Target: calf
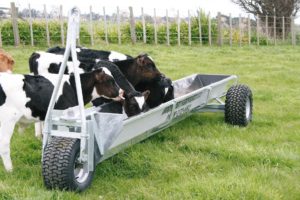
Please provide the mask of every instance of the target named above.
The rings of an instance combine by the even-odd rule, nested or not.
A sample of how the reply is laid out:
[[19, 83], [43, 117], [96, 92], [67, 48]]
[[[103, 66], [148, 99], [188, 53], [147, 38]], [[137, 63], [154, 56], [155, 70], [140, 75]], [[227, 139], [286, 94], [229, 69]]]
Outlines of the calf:
[[[151, 81], [160, 78], [162, 74], [159, 71], [156, 67], [151, 57], [146, 54], [141, 54], [135, 58], [127, 59], [128, 60], [117, 61], [113, 62], [125, 76], [133, 86], [134, 86], [141, 82]], [[34, 52], [29, 59], [30, 72], [35, 74], [54, 73], [58, 73], [60, 67], [63, 60], [63, 56], [45, 52]], [[86, 62], [82, 58], [81, 61], [78, 57], [80, 63], [79, 66], [82, 72], [87, 72], [92, 71], [95, 67], [95, 62], [91, 65], [90, 63]], [[73, 68], [68, 66], [72, 63], [67, 63], [67, 67], [65, 71], [66, 74], [70, 73]]]
[[0, 72], [10, 72], [10, 74], [13, 70], [14, 61], [12, 57], [7, 53], [2, 50], [0, 50]]
[[149, 90], [150, 92], [150, 94], [146, 101], [146, 102], [150, 109], [151, 108], [157, 107], [159, 105], [172, 99], [174, 99], [174, 89], [172, 83], [172, 81], [170, 79], [163, 76], [161, 76], [159, 80], [155, 80], [150, 82], [142, 82], [135, 86], [136, 90], [138, 91], [142, 91]]
[[[146, 107], [145, 102], [150, 94], [149, 90], [147, 90], [139, 92], [135, 90], [131, 83], [127, 80], [123, 74], [116, 65], [110, 62], [103, 61], [99, 61], [95, 66], [95, 68], [103, 67], [108, 68], [111, 72], [117, 83], [124, 91], [124, 101], [111, 103], [110, 106], [114, 106], [116, 108], [110, 108], [110, 110], [116, 110], [118, 114], [119, 113], [124, 113], [129, 117], [136, 115], [140, 113], [145, 110]], [[99, 98], [92, 102], [94, 106], [98, 106], [108, 102], [109, 101], [102, 98]]]
[[155, 80], [158, 80], [162, 75], [158, 69], [157, 69], [155, 64], [152, 58], [146, 54], [141, 54], [136, 57], [136, 58], [124, 60], [122, 61], [117, 61], [113, 62], [114, 64], [118, 66], [121, 71], [133, 86], [136, 86], [138, 83], [143, 82], [147, 82]]
[[[58, 77], [57, 75], [48, 74], [44, 76], [38, 76], [14, 74], [0, 73], [0, 125], [0, 155], [3, 161], [6, 171], [12, 171], [12, 164], [10, 156], [10, 142], [16, 122], [26, 123], [43, 121], [45, 118], [52, 93]], [[83, 100], [85, 104], [99, 97], [112, 98], [117, 98], [119, 95], [119, 89], [109, 71], [104, 68], [100, 68], [92, 72], [81, 74], [80, 77], [82, 84]], [[56, 101], [55, 109], [63, 110], [78, 105], [74, 74], [69, 76], [64, 76], [62, 86], [59, 91], [59, 95]]]
[[96, 99], [93, 103], [100, 104], [101, 104], [100, 111], [99, 109], [100, 112], [113, 113], [123, 114], [126, 116], [125, 118], [131, 117], [136, 115], [142, 112], [147, 110], [147, 104], [143, 103], [147, 100], [150, 92], [148, 90], [141, 93], [129, 94], [124, 93], [124, 100], [120, 101], [110, 101], [104, 100], [101, 98]]
[[174, 93], [172, 83], [170, 79], [165, 77], [162, 73], [160, 73], [155, 64], [152, 58], [146, 54], [141, 54], [135, 58], [122, 61], [118, 61], [114, 62], [124, 74], [126, 77], [135, 88], [136, 90], [141, 91], [145, 91], [149, 89], [150, 93], [146, 101], [149, 108], [153, 108], [161, 104], [174, 98]]
[[[34, 74], [35, 75], [48, 73], [52, 73], [57, 74], [63, 61], [63, 55], [58, 55], [41, 51], [33, 52], [29, 59], [29, 64], [30, 72]], [[68, 61], [67, 64], [64, 74], [69, 74], [73, 72], [73, 62]], [[79, 65], [80, 73], [84, 73], [83, 69], [88, 68], [86, 64], [79, 61]], [[92, 71], [90, 70], [85, 70], [88, 71]]]

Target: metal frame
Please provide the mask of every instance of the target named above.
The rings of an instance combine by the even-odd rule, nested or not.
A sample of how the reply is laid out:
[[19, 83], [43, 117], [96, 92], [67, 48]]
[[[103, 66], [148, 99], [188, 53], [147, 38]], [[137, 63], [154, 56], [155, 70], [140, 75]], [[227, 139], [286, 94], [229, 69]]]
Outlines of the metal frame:
[[[69, 13], [69, 14], [66, 48], [63, 58], [63, 61], [60, 68], [58, 76], [57, 84], [55, 85], [53, 93], [50, 101], [45, 120], [45, 123], [43, 133], [43, 150], [51, 136], [56, 134], [51, 134], [53, 127], [53, 116], [54, 108], [56, 101], [58, 97], [58, 92], [61, 87], [63, 77], [67, 62], [70, 55], [72, 56], [74, 72], [77, 95], [79, 106], [80, 119], [75, 119], [79, 126], [81, 131], [79, 132], [81, 143], [80, 142], [81, 149], [79, 161], [87, 161], [87, 153], [84, 151], [86, 144], [88, 136], [87, 131], [87, 127], [85, 115], [83, 99], [80, 79], [78, 67], [79, 67], [79, 61], [77, 60], [76, 45], [76, 39], [79, 38], [80, 14], [80, 10], [76, 7], [72, 8]], [[65, 134], [61, 134], [62, 136], [66, 136]]]

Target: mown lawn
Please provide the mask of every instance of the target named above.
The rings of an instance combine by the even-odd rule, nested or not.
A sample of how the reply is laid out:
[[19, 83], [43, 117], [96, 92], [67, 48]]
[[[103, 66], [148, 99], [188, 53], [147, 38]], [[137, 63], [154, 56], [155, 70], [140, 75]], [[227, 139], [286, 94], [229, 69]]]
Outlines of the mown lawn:
[[[28, 128], [24, 134], [18, 133], [17, 128], [12, 140], [11, 151], [14, 167], [14, 173], [5, 173], [2, 162], [0, 166], [0, 199], [108, 199], [273, 199], [300, 199], [300, 66], [300, 47], [248, 47], [236, 48], [222, 47], [174, 47], [143, 45], [109, 45], [93, 47], [100, 49], [111, 49], [132, 55], [136, 55], [141, 52], [146, 52], [154, 58], [159, 69], [174, 80], [195, 73], [222, 74], [235, 74], [239, 76], [240, 82], [249, 85], [252, 89], [254, 97], [254, 113], [253, 122], [246, 128], [233, 127], [224, 123], [223, 114], [219, 113], [196, 114], [137, 145], [126, 150], [97, 166], [94, 180], [91, 187], [86, 191], [80, 194], [69, 192], [49, 191], [44, 188], [41, 173], [41, 141], [34, 137], [33, 127]], [[18, 48], [10, 47], [4, 49], [14, 56], [16, 62], [15, 73], [28, 73], [28, 59], [33, 50], [43, 50], [47, 48], [23, 46]]]

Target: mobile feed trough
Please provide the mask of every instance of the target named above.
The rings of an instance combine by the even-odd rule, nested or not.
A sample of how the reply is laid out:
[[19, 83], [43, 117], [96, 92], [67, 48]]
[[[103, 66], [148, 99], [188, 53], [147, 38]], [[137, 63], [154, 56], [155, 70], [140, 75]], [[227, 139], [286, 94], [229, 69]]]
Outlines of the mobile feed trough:
[[[75, 48], [79, 27], [79, 10], [75, 8], [70, 11], [69, 17], [66, 50], [63, 63], [59, 73], [59, 80], [54, 90], [50, 103], [45, 121], [44, 135], [43, 140], [43, 149], [42, 170], [45, 186], [50, 189], [53, 188], [81, 191], [87, 188], [90, 184], [92, 180], [95, 166], [99, 163], [119, 152], [129, 146], [139, 142], [180, 121], [197, 112], [214, 112], [218, 111], [225, 112], [225, 121], [230, 124], [242, 126], [246, 126], [251, 121], [252, 115], [252, 95], [251, 91], [247, 86], [241, 85], [237, 85], [237, 77], [234, 75], [211, 75], [195, 74], [173, 82], [175, 98], [157, 107], [139, 115], [125, 119], [122, 114], [105, 113], [101, 112], [101, 109], [109, 110], [110, 104], [106, 104], [99, 107], [84, 108], [81, 88], [77, 64], [78, 63], [74, 63], [74, 69], [79, 106], [65, 110], [54, 110], [54, 104], [61, 84], [61, 80], [68, 58], [71, 52], [73, 62], [76, 62], [77, 58]], [[221, 99], [226, 96], [225, 104]]]

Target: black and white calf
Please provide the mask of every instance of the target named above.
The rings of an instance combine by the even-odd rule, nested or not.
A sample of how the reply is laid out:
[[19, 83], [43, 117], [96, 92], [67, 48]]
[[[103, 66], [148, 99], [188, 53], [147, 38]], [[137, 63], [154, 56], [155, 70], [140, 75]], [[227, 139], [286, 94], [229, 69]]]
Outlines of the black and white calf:
[[150, 93], [146, 101], [146, 102], [150, 109], [155, 107], [174, 98], [174, 92], [172, 84], [172, 81], [159, 71], [156, 66], [152, 58], [146, 54], [141, 54], [135, 58], [122, 61], [118, 61], [114, 62], [119, 68], [125, 76], [135, 88], [138, 91], [145, 91], [149, 89]]
[[[134, 86], [141, 82], [150, 81], [157, 79], [158, 80], [162, 75], [156, 67], [155, 63], [154, 63], [152, 58], [146, 54], [141, 54], [134, 58], [129, 58], [126, 60], [122, 60], [113, 62], [125, 76], [133, 86]], [[63, 60], [63, 55], [50, 53], [46, 52], [39, 51], [35, 52], [30, 56], [29, 61], [30, 72], [36, 75], [38, 74], [51, 73], [57, 74], [58, 73]], [[78, 57], [79, 63], [80, 73], [92, 71], [95, 67], [96, 62], [94, 60], [92, 65], [91, 63], [85, 61], [90, 58], [85, 56], [85, 60]], [[69, 67], [73, 64], [69, 60], [64, 74], [68, 74], [72, 72], [73, 67]]]
[[125, 116], [124, 119], [134, 116], [141, 113], [142, 112], [147, 111], [148, 107], [145, 101], [148, 97], [150, 93], [148, 89], [146, 91], [139, 93], [140, 92], [133, 94], [129, 93], [129, 94], [124, 93], [124, 100], [118, 101], [111, 101], [105, 100], [101, 98], [96, 99], [93, 103], [102, 105], [101, 106], [99, 112], [114, 113], [122, 114]]
[[149, 107], [149, 108], [153, 108], [159, 106], [159, 105], [168, 101], [174, 99], [174, 89], [172, 83], [172, 81], [168, 78], [164, 76], [161, 76], [159, 80], [155, 80], [148, 82], [142, 82], [135, 86], [135, 89], [138, 91], [142, 91], [149, 90], [150, 92], [150, 94], [147, 99], [146, 102]]
[[[39, 74], [52, 73], [57, 74], [63, 61], [63, 55], [65, 48], [55, 47], [48, 50], [48, 52], [39, 51], [35, 52], [30, 56], [29, 61], [30, 72], [35, 75]], [[99, 61], [103, 60], [113, 62], [111, 61], [115, 61], [127, 59], [131, 58], [130, 56], [116, 52], [112, 51], [103, 51], [81, 48], [76, 48], [77, 53], [78, 57], [77, 56], [79, 67], [80, 73], [92, 71], [95, 64]], [[71, 57], [69, 57], [69, 62], [68, 60], [66, 69], [64, 73], [69, 74], [73, 72], [73, 66], [72, 68], [73, 63]]]
[[[63, 61], [63, 55], [54, 54], [41, 51], [33, 52], [29, 59], [29, 66], [30, 72], [34, 74], [34, 75], [50, 73], [57, 74]], [[68, 60], [67, 65], [64, 74], [69, 74], [73, 72], [73, 62]], [[88, 68], [88, 67], [85, 63], [79, 62], [79, 68], [81, 74], [85, 71], [82, 69]], [[87, 70], [90, 71], [92, 70]]]
[[[118, 85], [124, 90], [124, 100], [120, 102], [114, 102], [109, 104], [110, 107], [108, 111], [109, 113], [109, 110], [113, 111], [116, 113], [124, 113], [129, 117], [139, 114], [144, 111], [146, 111], [145, 108], [147, 108], [145, 101], [146, 101], [150, 93], [149, 90], [144, 90], [140, 92], [136, 91], [134, 87], [132, 85], [126, 78], [116, 65], [110, 62], [104, 61], [99, 61], [95, 66], [95, 68], [105, 67], [106, 68], [111, 72]], [[102, 98], [97, 99], [93, 101], [93, 106], [98, 106], [108, 102], [110, 100], [106, 100]]]
[[[0, 73], [0, 126], [0, 155], [3, 161], [6, 171], [12, 171], [12, 164], [10, 154], [10, 142], [16, 122], [24, 124], [32, 122], [44, 121], [55, 83], [56, 84], [58, 76], [51, 74], [47, 74], [44, 76], [38, 76], [14, 74], [4, 73]], [[84, 105], [95, 99], [100, 97], [111, 98], [119, 98], [120, 89], [108, 70], [104, 68], [100, 68], [92, 72], [81, 74], [80, 77], [82, 84], [83, 97]], [[75, 87], [75, 79], [73, 75], [65, 75], [63, 78], [63, 84], [59, 91], [59, 95], [55, 105], [55, 109], [61, 109], [61, 110], [76, 106], [78, 105], [77, 99], [77, 95]]]

